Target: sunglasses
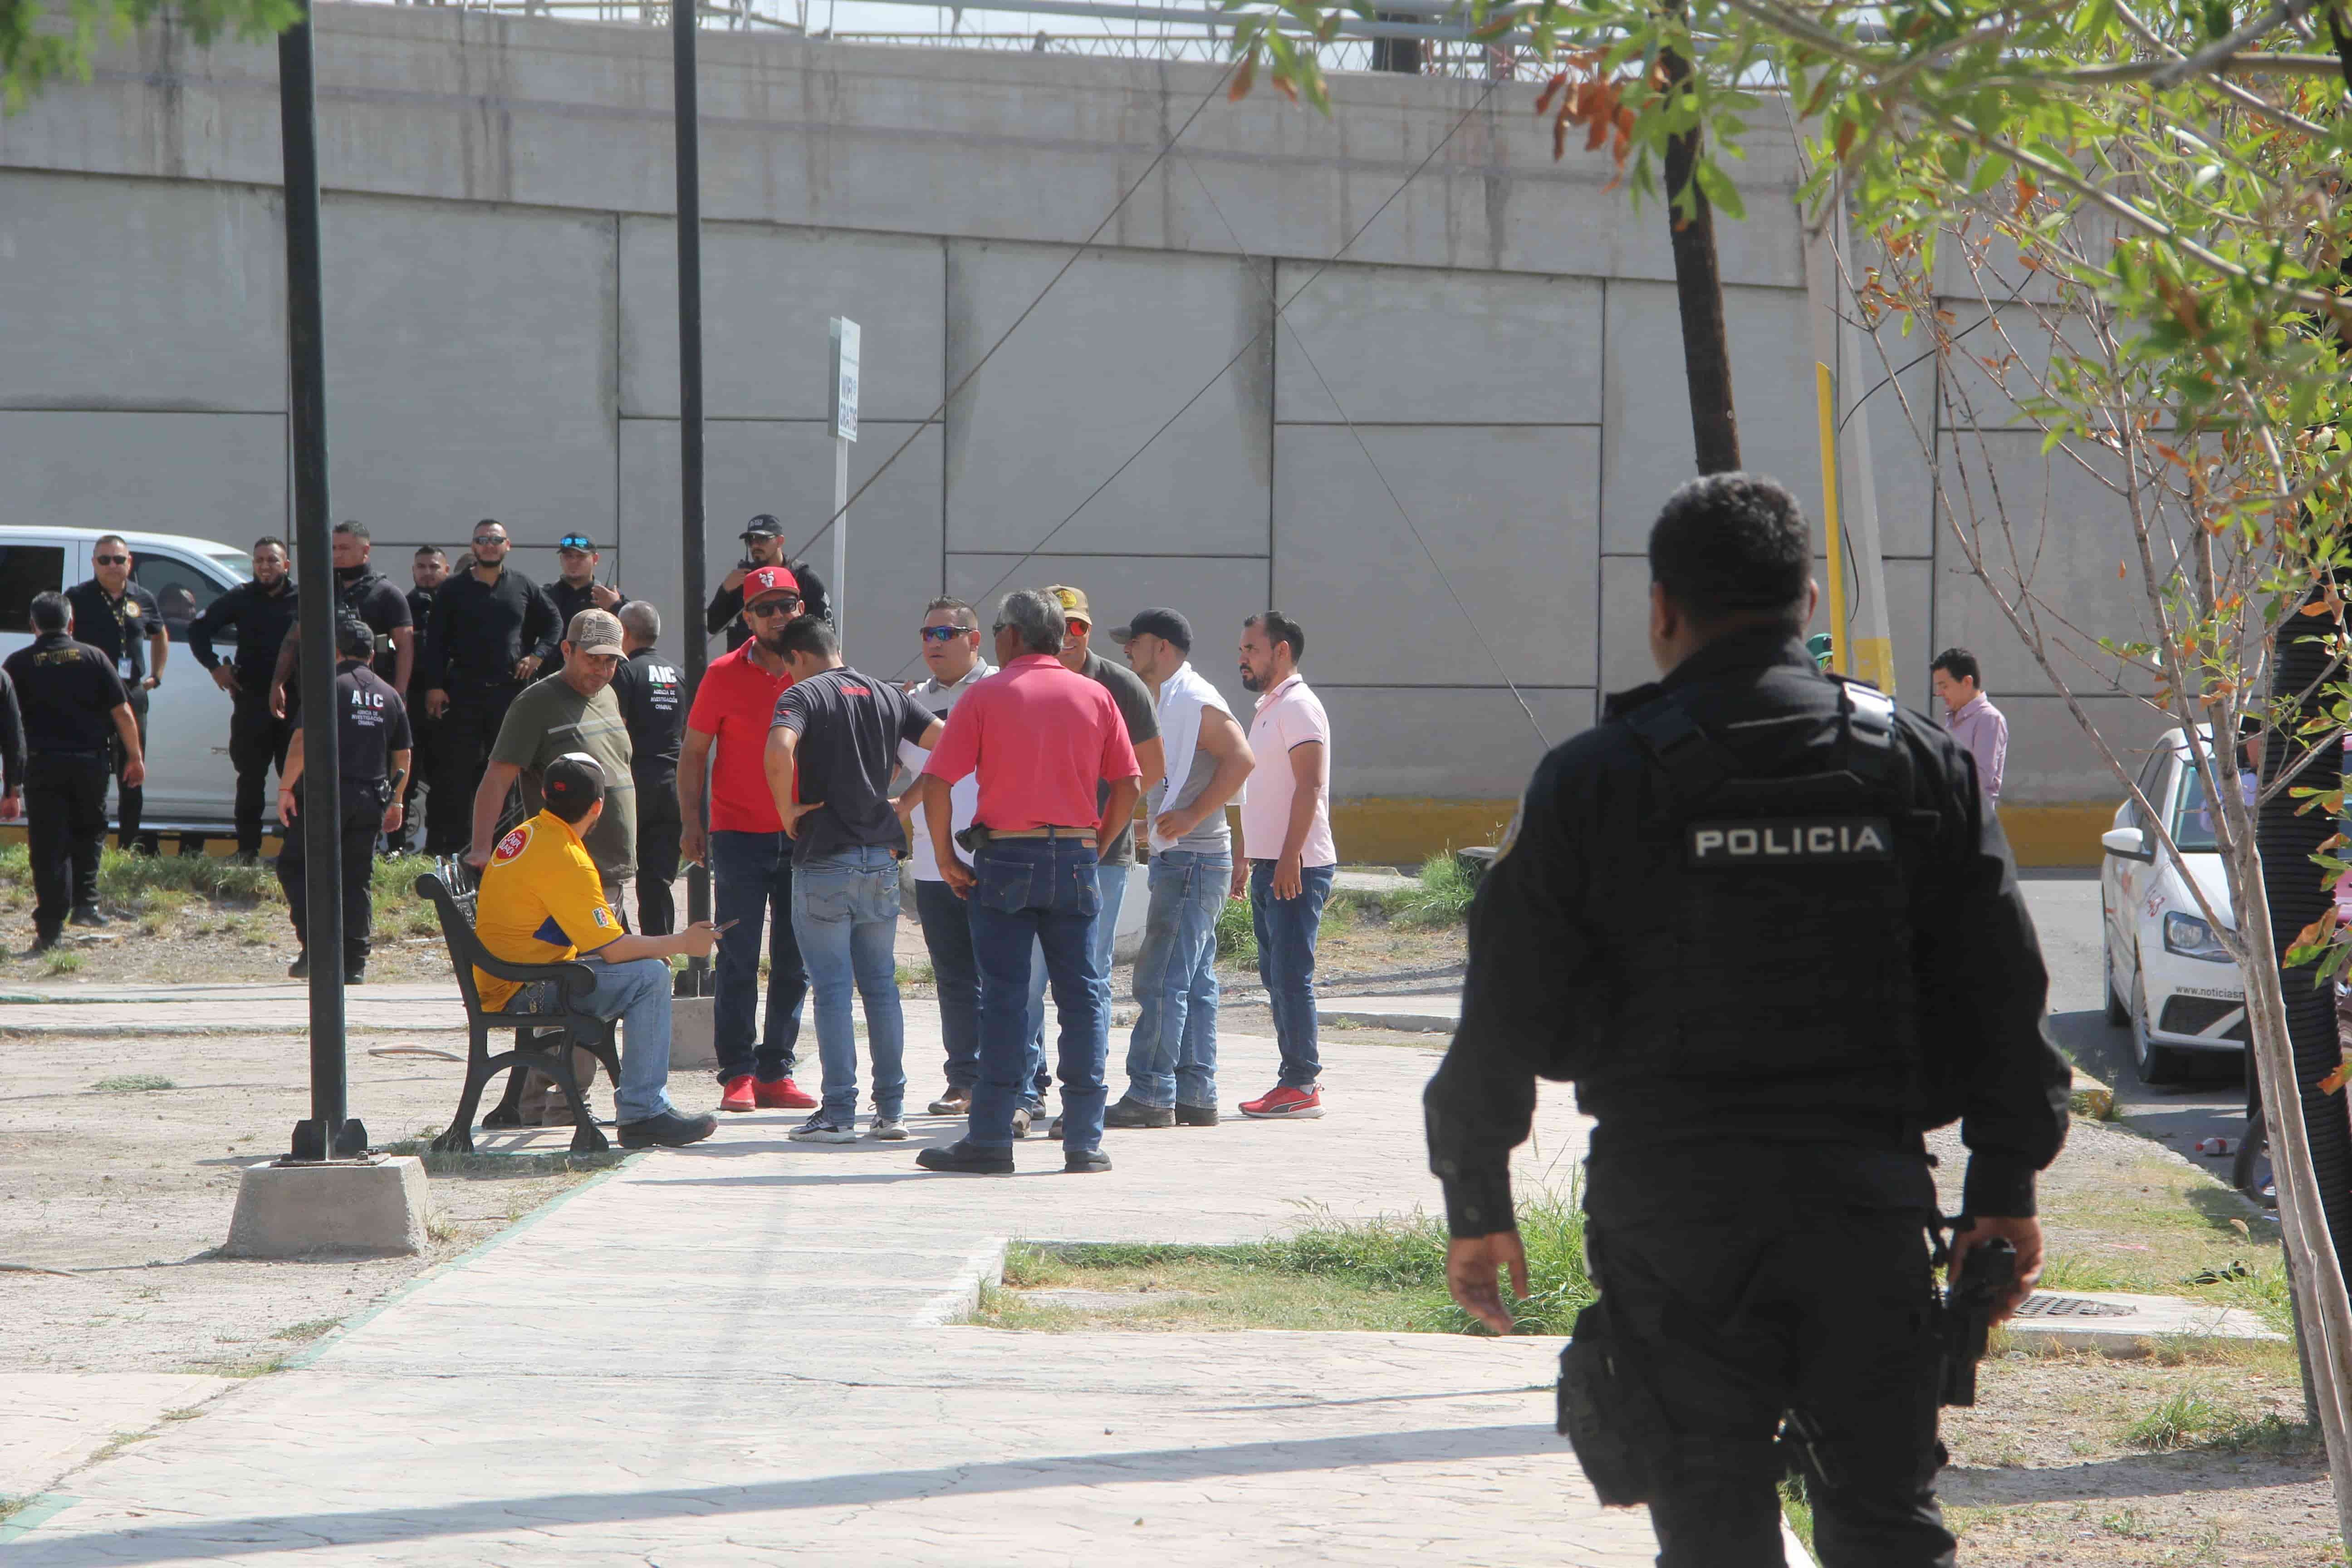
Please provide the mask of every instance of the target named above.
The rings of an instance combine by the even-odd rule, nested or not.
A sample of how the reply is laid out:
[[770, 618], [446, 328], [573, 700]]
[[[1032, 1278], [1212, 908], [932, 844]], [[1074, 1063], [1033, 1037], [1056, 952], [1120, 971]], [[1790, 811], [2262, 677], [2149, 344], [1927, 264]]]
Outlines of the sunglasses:
[[770, 618], [780, 616], [789, 616], [799, 608], [801, 601], [795, 597], [784, 596], [780, 598], [764, 600], [746, 607], [746, 613], [757, 618]]
[[944, 644], [971, 633], [978, 628], [955, 626], [928, 626], [919, 627], [921, 637], [925, 641]]
[[131, 558], [128, 554], [93, 555], [93, 562], [97, 564], [129, 564]]
[[470, 542], [477, 547], [501, 545], [509, 542], [505, 536], [478, 536]]

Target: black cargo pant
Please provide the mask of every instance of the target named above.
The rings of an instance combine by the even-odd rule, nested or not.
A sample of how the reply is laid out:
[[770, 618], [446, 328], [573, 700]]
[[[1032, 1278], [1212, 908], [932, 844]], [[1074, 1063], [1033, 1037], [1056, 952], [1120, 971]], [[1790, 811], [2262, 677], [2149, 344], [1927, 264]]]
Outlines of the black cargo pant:
[[[341, 780], [339, 844], [341, 878], [343, 940], [342, 959], [346, 970], [363, 967], [369, 955], [373, 911], [371, 878], [387, 797], [383, 780]], [[307, 847], [302, 813], [299, 805], [293, 821], [287, 826], [276, 868], [298, 939], [308, 952]], [[313, 962], [323, 962], [320, 955], [312, 954]]]
[[395, 854], [421, 852], [426, 837], [425, 816], [433, 800], [432, 783], [436, 763], [436, 744], [440, 730], [439, 721], [427, 719], [423, 715], [421, 689], [411, 687], [415, 698], [409, 707], [412, 743], [409, 772], [403, 789], [404, 815], [402, 827], [386, 836], [386, 851]]
[[270, 711], [266, 677], [252, 679], [233, 691], [229, 752], [236, 777], [233, 816], [237, 854], [248, 857], [258, 856], [264, 826], [264, 807], [269, 772], [282, 767], [291, 731], [289, 724]]
[[676, 794], [674, 774], [650, 773], [635, 778], [637, 817], [636, 880], [640, 931], [646, 935], [670, 935], [677, 930], [673, 886], [680, 863], [682, 824]]
[[[120, 782], [130, 760], [119, 732], [110, 740], [111, 772], [117, 784], [119, 816], [118, 848], [128, 852], [141, 841], [143, 812], [143, 785], [133, 786]], [[142, 760], [147, 747], [149, 732], [150, 693], [145, 688], [127, 680], [129, 705], [134, 717]]]
[[471, 844], [474, 801], [502, 722], [520, 685], [452, 689], [434, 742], [436, 771], [430, 781], [425, 852], [434, 855], [462, 855]]
[[57, 939], [72, 910], [95, 907], [100, 856], [107, 825], [105, 801], [110, 757], [107, 751], [34, 752], [28, 759], [24, 792], [31, 878], [36, 894], [34, 922], [37, 939], [45, 942]]
[[1676, 1438], [1650, 1509], [1663, 1568], [1779, 1568], [1783, 1563], [1774, 1436], [1784, 1410], [1803, 1411], [1821, 1433], [1831, 1484], [1807, 1478], [1822, 1568], [1952, 1568], [1956, 1552], [1932, 1493], [1945, 1454], [1937, 1437], [1939, 1366], [1927, 1229], [1934, 1213], [1934, 1194], [1921, 1157], [1801, 1146], [1678, 1145], [1618, 1157], [1595, 1150], [1587, 1194], [1587, 1257], [1634, 1364], [1644, 1372]]

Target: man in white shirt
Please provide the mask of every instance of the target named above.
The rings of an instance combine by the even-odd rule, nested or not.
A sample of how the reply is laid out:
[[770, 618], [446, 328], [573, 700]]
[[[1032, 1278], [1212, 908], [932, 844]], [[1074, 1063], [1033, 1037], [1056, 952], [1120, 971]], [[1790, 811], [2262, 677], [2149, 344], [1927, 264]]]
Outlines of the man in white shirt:
[[[919, 918], [932, 963], [946, 1052], [947, 1091], [929, 1106], [932, 1115], [968, 1115], [971, 1089], [978, 1076], [979, 973], [973, 954], [967, 903], [944, 881], [919, 801], [920, 790], [908, 786], [897, 798], [898, 810], [908, 827]], [[929, 605], [920, 632], [922, 658], [930, 674], [906, 690], [916, 705], [943, 720], [962, 693], [996, 671], [981, 654], [976, 612], [962, 601], [942, 597]], [[950, 790], [951, 833], [971, 826], [976, 811], [980, 783], [976, 773], [958, 782]], [[929, 754], [927, 749], [902, 742], [899, 754], [908, 780], [919, 780]], [[959, 845], [956, 854], [969, 867], [972, 857]]]
[[1319, 917], [1332, 888], [1338, 860], [1328, 816], [1330, 729], [1324, 707], [1297, 673], [1304, 633], [1296, 620], [1271, 609], [1246, 621], [1238, 653], [1244, 689], [1260, 694], [1248, 734], [1255, 765], [1234, 838], [1232, 897], [1249, 896], [1263, 979], [1282, 1058], [1278, 1083], [1269, 1093], [1238, 1107], [1245, 1116], [1258, 1119], [1321, 1117], [1324, 1110], [1318, 1083], [1320, 1070], [1313, 975]]

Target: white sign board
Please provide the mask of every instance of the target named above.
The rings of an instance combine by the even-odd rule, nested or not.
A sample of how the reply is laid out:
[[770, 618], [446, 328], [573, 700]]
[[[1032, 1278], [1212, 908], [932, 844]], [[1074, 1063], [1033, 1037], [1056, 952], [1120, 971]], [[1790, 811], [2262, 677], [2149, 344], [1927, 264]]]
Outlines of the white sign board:
[[831, 433], [841, 440], [855, 441], [857, 437], [860, 328], [855, 321], [835, 317], [831, 321], [833, 378], [831, 398]]

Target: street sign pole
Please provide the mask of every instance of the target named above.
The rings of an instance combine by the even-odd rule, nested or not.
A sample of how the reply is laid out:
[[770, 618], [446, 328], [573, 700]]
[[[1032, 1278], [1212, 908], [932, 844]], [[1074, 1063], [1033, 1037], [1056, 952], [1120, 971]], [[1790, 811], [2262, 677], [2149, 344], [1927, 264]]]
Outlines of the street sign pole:
[[835, 492], [833, 534], [832, 617], [836, 637], [845, 637], [847, 508], [849, 493], [849, 447], [857, 437], [860, 330], [857, 322], [842, 317], [830, 321], [831, 358], [831, 430], [835, 439]]

